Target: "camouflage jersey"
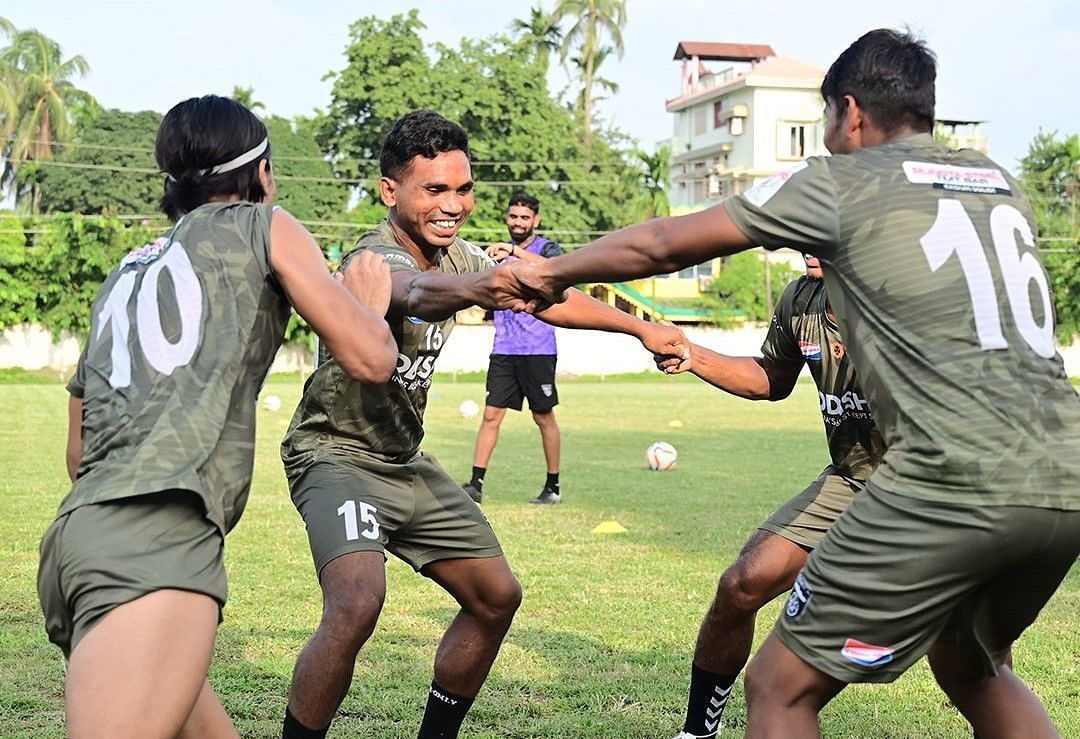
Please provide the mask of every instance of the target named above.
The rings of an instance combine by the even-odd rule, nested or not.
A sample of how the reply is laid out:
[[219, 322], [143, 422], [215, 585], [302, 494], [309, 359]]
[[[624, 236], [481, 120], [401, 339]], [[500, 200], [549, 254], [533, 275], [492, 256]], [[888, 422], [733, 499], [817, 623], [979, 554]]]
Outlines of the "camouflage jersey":
[[770, 248], [785, 246], [820, 257], [831, 304], [888, 451], [870, 481], [881, 489], [916, 498], [965, 505], [1021, 505], [1070, 510], [1080, 509], [1080, 403], [1055, 349], [1053, 310], [1048, 281], [1034, 243], [1034, 217], [1017, 182], [997, 164], [977, 152], [949, 150], [924, 133], [837, 157], [814, 157], [722, 205], [746, 236]]
[[838, 474], [865, 482], [881, 460], [884, 444], [874, 424], [869, 405], [855, 381], [855, 371], [847, 354], [837, 326], [829, 316], [826, 290], [822, 280], [803, 276], [787, 286], [774, 313], [762, 350], [763, 356], [774, 361], [798, 365], [807, 364], [818, 389], [820, 407], [832, 464]]
[[59, 516], [83, 505], [176, 489], [194, 491], [204, 500], [208, 518], [226, 533], [237, 523], [246, 503], [252, 476], [257, 395], [281, 342], [291, 306], [271, 272], [269, 232], [273, 206], [241, 202], [205, 204], [183, 217], [168, 235], [125, 256], [103, 284], [93, 306], [90, 334], [68, 389], [83, 401], [83, 450], [75, 484], [59, 508]]
[[[306, 383], [303, 395], [282, 444], [281, 451], [287, 475], [293, 481], [315, 460], [327, 455], [363, 460], [365, 456], [391, 463], [405, 463], [417, 453], [424, 434], [423, 419], [436, 360], [455, 323], [453, 316], [441, 322], [428, 322], [415, 316], [387, 316], [399, 351], [396, 372], [385, 384], [366, 384], [349, 377], [332, 357], [320, 347], [316, 370]], [[419, 272], [415, 258], [397, 242], [388, 221], [384, 221], [374, 230], [363, 235], [354, 250], [343, 259], [341, 269], [346, 269], [351, 257], [368, 248], [384, 256], [393, 272]], [[495, 265], [482, 249], [458, 238], [440, 256], [433, 268], [449, 274], [462, 274], [486, 270]]]

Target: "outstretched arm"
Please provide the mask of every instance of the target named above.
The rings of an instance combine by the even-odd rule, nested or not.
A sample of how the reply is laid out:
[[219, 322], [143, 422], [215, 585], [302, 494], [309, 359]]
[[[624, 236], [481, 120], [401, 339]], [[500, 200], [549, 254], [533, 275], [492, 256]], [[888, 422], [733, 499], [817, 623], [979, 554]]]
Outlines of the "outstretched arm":
[[691, 344], [690, 358], [680, 366], [671, 359], [660, 356], [655, 357], [658, 368], [672, 374], [688, 370], [703, 380], [724, 391], [736, 396], [753, 400], [780, 400], [789, 396], [798, 378], [803, 364], [785, 362], [765, 357], [727, 356], [696, 344]]
[[[614, 282], [667, 273], [720, 256], [730, 255], [750, 248], [755, 245], [735, 224], [721, 204], [704, 211], [684, 216], [659, 218], [621, 229], [571, 253], [545, 260], [539, 263], [523, 262], [516, 265], [516, 278], [527, 286], [526, 291], [546, 302], [562, 301], [562, 291], [573, 285], [591, 282]], [[516, 308], [526, 307], [519, 303]]]
[[567, 290], [567, 298], [564, 302], [553, 305], [537, 313], [536, 317], [552, 325], [568, 328], [597, 330], [631, 335], [640, 340], [645, 347], [656, 355], [673, 358], [676, 368], [690, 357], [690, 343], [681, 330], [669, 323], [656, 323], [644, 321], [589, 296], [577, 289]]
[[440, 321], [448, 318], [458, 311], [475, 305], [488, 310], [498, 310], [507, 308], [518, 302], [517, 293], [508, 291], [507, 286], [517, 284], [511, 277], [511, 265], [505, 264], [484, 271], [454, 274], [433, 270], [419, 272], [403, 270], [392, 272], [393, 289], [390, 312], [394, 314], [412, 316], [429, 321]]
[[271, 224], [271, 266], [295, 309], [313, 328], [344, 370], [358, 380], [374, 383], [386, 382], [393, 373], [397, 360], [397, 348], [384, 317], [390, 297], [389, 268], [381, 256], [372, 254], [354, 262], [336, 279], [330, 275], [321, 251], [308, 231], [293, 216], [281, 209], [275, 209]]

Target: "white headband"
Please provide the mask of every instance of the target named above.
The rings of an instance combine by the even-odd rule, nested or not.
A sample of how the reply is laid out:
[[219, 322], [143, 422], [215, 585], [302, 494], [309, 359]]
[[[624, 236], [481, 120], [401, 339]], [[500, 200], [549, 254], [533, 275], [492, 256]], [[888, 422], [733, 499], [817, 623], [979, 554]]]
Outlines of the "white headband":
[[223, 173], [237, 169], [255, 160], [265, 152], [268, 147], [268, 138], [264, 138], [260, 143], [250, 150], [229, 161], [211, 168], [199, 171], [199, 174], [203, 176], [210, 176]]
[[[235, 170], [259, 158], [268, 148], [268, 138], [264, 138], [260, 143], [250, 150], [226, 162], [207, 169], [200, 170], [195, 173], [201, 176], [211, 176]], [[173, 175], [166, 173], [167, 179], [175, 181]]]

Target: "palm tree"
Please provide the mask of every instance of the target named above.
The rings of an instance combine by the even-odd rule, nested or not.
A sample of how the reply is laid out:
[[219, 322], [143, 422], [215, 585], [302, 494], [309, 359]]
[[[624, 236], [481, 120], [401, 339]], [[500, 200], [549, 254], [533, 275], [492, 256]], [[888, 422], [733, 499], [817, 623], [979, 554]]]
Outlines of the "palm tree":
[[[626, 21], [626, 0], [559, 0], [551, 15], [553, 23], [560, 24], [566, 19], [571, 19], [573, 24], [563, 38], [560, 48], [561, 61], [565, 63], [571, 52], [576, 49], [582, 85], [580, 109], [587, 142], [591, 134], [595, 85], [599, 65], [612, 49], [621, 58], [624, 48], [621, 30]], [[604, 47], [601, 43], [601, 36], [606, 33], [611, 38], [611, 47]]]
[[238, 85], [234, 85], [231, 98], [253, 112], [260, 109], [265, 111], [266, 107], [263, 102], [254, 99], [254, 91], [253, 87], [243, 87]]
[[[75, 56], [63, 61], [60, 45], [35, 29], [16, 30], [10, 37], [9, 45], [0, 50], [0, 69], [14, 87], [17, 103], [14, 119], [9, 125], [11, 140], [6, 167], [0, 178], [0, 184], [11, 186], [22, 163], [50, 158], [60, 143], [67, 140], [71, 135], [70, 109], [79, 103], [95, 105], [91, 95], [75, 87], [70, 78], [85, 75], [90, 68], [83, 56]], [[39, 188], [35, 182], [31, 187], [31, 212], [37, 212]]]
[[[7, 154], [8, 140], [13, 132], [17, 121], [18, 105], [18, 93], [16, 81], [13, 71], [8, 65], [0, 63], [0, 154]], [[0, 34], [7, 38], [13, 37], [16, 32], [14, 25], [4, 18], [0, 17]]]
[[559, 49], [562, 41], [562, 34], [557, 22], [552, 15], [546, 12], [540, 7], [531, 7], [528, 19], [515, 19], [511, 27], [519, 39], [531, 44], [535, 47], [537, 61], [546, 74], [548, 68], [550, 53]]
[[670, 158], [670, 147], [662, 146], [655, 153], [651, 155], [640, 149], [632, 152], [641, 166], [639, 184], [642, 189], [645, 200], [645, 217], [648, 219], [670, 215], [670, 206], [665, 187], [670, 178], [671, 165]]

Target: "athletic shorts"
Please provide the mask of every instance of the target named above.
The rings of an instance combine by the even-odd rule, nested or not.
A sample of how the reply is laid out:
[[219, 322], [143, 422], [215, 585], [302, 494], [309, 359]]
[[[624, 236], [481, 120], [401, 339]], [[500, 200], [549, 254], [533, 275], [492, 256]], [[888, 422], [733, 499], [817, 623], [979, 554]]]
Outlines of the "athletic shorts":
[[520, 411], [523, 406], [523, 399], [527, 398], [530, 410], [534, 412], [548, 412], [558, 404], [558, 395], [555, 383], [556, 355], [513, 355], [491, 354], [486, 383], [486, 405], [498, 408], [509, 408]]
[[1080, 512], [1017, 506], [962, 507], [883, 492], [870, 481], [813, 552], [797, 578], [776, 629], [778, 637], [802, 660], [843, 682], [892, 682], [939, 641], [951, 644], [993, 676], [1013, 641], [1033, 622], [1080, 554]]
[[418, 571], [433, 561], [456, 558], [483, 558], [503, 555], [501, 547], [490, 525], [478, 506], [430, 455], [419, 454], [407, 463], [395, 464], [369, 459], [322, 458], [302, 473], [291, 488], [292, 499], [305, 523], [316, 570], [319, 574], [330, 561], [347, 553], [365, 551], [389, 551]]
[[177, 589], [204, 594], [214, 599], [223, 608], [228, 593], [223, 558], [223, 538], [219, 528], [206, 517], [203, 501], [194, 493], [186, 491], [167, 491], [81, 506], [55, 520], [41, 540], [38, 591], [50, 640], [68, 656], [83, 637], [114, 608], [161, 589]]
[[814, 549], [851, 502], [855, 495], [863, 489], [865, 482], [838, 474], [834, 467], [828, 466], [817, 479], [774, 512], [759, 528], [780, 536], [808, 550]]

